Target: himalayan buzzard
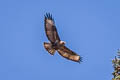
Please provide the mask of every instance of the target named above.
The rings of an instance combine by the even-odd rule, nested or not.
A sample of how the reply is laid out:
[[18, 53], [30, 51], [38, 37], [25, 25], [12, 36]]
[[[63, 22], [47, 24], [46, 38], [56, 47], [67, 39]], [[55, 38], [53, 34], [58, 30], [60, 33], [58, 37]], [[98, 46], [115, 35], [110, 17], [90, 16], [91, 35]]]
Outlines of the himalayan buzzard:
[[46, 13], [44, 21], [46, 35], [48, 39], [50, 42], [51, 43], [44, 42], [44, 46], [47, 51], [52, 55], [54, 55], [55, 51], [58, 51], [59, 54], [65, 58], [69, 60], [71, 60], [77, 62], [81, 62], [81, 57], [71, 50], [69, 49], [65, 46], [65, 42], [60, 40], [57, 30], [55, 24], [54, 19], [53, 19], [51, 14], [50, 13]]

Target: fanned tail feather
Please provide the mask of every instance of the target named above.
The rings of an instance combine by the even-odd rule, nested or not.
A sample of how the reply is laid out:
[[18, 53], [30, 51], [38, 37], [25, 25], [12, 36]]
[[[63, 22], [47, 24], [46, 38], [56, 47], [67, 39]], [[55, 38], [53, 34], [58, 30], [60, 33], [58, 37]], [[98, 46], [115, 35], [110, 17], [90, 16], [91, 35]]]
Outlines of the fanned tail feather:
[[54, 54], [56, 50], [53, 48], [52, 49], [52, 45], [53, 44], [44, 42], [44, 46], [47, 51], [52, 55], [54, 55]]

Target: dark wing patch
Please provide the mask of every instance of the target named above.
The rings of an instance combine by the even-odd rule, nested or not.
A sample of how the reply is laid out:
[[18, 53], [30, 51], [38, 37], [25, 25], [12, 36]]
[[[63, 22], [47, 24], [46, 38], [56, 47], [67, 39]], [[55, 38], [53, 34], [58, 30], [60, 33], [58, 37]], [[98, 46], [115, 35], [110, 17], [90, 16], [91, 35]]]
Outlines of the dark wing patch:
[[48, 38], [48, 40], [51, 40], [49, 41], [53, 43], [57, 41], [55, 40], [60, 41], [60, 38], [59, 38], [57, 30], [55, 24], [54, 19], [53, 19], [51, 14], [47, 13], [46, 12], [45, 19], [45, 29], [46, 35]]
[[77, 62], [81, 62], [82, 60], [82, 58], [74, 52], [69, 49], [65, 46], [61, 47], [57, 50], [60, 55], [67, 59]]

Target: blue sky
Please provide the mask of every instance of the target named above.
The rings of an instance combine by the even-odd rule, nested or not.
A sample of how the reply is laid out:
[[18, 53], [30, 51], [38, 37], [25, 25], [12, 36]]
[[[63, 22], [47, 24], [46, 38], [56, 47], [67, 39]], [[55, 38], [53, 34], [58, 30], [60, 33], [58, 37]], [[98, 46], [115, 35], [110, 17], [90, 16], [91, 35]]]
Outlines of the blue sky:
[[[0, 2], [0, 39], [0, 80], [111, 80], [112, 76], [111, 74], [113, 70], [112, 65], [112, 60], [116, 54], [119, 47], [120, 49], [120, 4], [120, 0], [58, 0], [1, 0]], [[83, 57], [83, 62], [80, 64], [67, 60], [63, 58], [57, 53], [53, 56], [52, 56], [45, 50], [43, 46], [43, 42], [48, 42], [44, 29], [44, 15], [47, 11], [53, 14], [58, 31], [61, 40], [66, 41], [66, 46], [68, 47]]]

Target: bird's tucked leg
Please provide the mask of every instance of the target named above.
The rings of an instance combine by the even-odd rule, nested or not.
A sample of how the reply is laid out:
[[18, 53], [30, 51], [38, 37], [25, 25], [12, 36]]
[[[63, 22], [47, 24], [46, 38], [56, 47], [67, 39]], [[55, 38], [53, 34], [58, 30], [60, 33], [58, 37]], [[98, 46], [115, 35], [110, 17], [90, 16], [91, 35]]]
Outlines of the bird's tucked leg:
[[54, 55], [54, 54], [56, 50], [53, 48], [51, 43], [48, 43], [44, 42], [44, 46], [47, 51], [52, 55]]

